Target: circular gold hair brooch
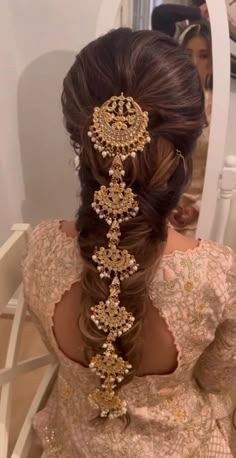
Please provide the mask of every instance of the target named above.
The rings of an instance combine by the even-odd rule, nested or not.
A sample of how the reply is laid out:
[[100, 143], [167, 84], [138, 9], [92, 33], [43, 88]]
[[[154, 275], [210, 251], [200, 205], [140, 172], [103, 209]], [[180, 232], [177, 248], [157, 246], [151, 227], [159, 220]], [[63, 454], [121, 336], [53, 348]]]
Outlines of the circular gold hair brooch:
[[114, 157], [118, 152], [120, 155], [122, 160], [125, 160], [128, 156], [135, 157], [137, 151], [142, 151], [146, 143], [150, 142], [150, 137], [147, 131], [148, 121], [148, 113], [142, 111], [139, 105], [134, 101], [132, 97], [124, 97], [123, 93], [119, 96], [113, 96], [99, 108], [95, 108], [93, 118], [93, 124], [90, 128], [88, 134], [94, 144], [94, 148], [101, 152], [103, 157], [110, 156]]

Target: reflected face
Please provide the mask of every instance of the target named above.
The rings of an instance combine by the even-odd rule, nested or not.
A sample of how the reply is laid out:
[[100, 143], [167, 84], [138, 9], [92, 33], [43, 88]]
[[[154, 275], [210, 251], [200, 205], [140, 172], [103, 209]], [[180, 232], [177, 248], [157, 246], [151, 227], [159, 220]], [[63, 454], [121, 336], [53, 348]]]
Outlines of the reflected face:
[[205, 87], [206, 80], [207, 76], [212, 73], [212, 61], [211, 54], [207, 40], [203, 37], [197, 36], [190, 39], [187, 43], [186, 48], [189, 53], [191, 57], [193, 62], [197, 69], [202, 83], [202, 86]]

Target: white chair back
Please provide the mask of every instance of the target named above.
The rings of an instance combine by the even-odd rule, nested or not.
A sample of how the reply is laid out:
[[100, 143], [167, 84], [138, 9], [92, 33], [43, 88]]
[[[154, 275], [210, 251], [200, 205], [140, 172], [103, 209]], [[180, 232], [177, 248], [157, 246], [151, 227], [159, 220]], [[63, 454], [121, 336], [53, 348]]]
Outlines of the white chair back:
[[236, 189], [236, 156], [226, 156], [224, 166], [222, 172], [220, 176], [219, 185], [219, 191], [216, 210], [211, 238], [219, 243], [225, 243], [225, 236], [230, 214], [231, 204], [233, 193]]
[[0, 385], [1, 389], [0, 406], [0, 458], [7, 458], [9, 453], [9, 435], [11, 419], [14, 413], [12, 406], [12, 396], [13, 384], [18, 376], [21, 374], [29, 372], [43, 366], [49, 365], [31, 404], [26, 416], [11, 457], [14, 458], [27, 458], [31, 443], [32, 428], [31, 426], [32, 418], [37, 411], [45, 401], [50, 390], [55, 377], [57, 366], [52, 355], [48, 353], [40, 356], [17, 362], [17, 355], [24, 322], [26, 317], [26, 307], [24, 303], [21, 281], [22, 283], [22, 278], [21, 269], [22, 261], [27, 251], [27, 246], [29, 235], [31, 231], [30, 226], [25, 224], [20, 224], [12, 226], [13, 233], [0, 249], [0, 316], [11, 314], [13, 319], [4, 368], [0, 368]]

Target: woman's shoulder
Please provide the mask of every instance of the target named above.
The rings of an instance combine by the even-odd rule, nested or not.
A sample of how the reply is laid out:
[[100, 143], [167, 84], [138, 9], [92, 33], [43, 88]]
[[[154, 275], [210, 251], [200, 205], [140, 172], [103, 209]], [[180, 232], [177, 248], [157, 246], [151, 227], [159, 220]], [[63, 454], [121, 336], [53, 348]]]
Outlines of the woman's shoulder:
[[222, 275], [227, 275], [227, 273], [231, 271], [233, 265], [235, 265], [235, 254], [231, 248], [213, 241], [204, 239], [194, 240], [184, 236], [174, 231], [170, 231], [167, 245], [164, 253], [163, 260], [166, 263], [169, 259], [171, 264], [183, 265], [184, 260], [186, 260], [186, 265], [194, 267], [193, 271], [199, 267], [199, 270], [204, 270], [209, 276]]
[[29, 241], [28, 252], [26, 258], [23, 263], [23, 275], [25, 291], [26, 296], [31, 296], [37, 286], [38, 292], [38, 297], [44, 294], [45, 300], [50, 298], [46, 297], [54, 290], [58, 292], [68, 289], [71, 285], [79, 276], [81, 268], [81, 264], [75, 228], [74, 223], [64, 222], [57, 220], [42, 221], [33, 231]]
[[[175, 310], [186, 312], [186, 306], [189, 314], [194, 314], [199, 303], [204, 304], [204, 314], [214, 317], [217, 324], [224, 308], [232, 294], [233, 288], [233, 282], [235, 286], [236, 259], [234, 252], [228, 247], [215, 242], [202, 239], [198, 241], [194, 241], [185, 237], [176, 235], [172, 240], [171, 252], [164, 253], [162, 261], [151, 286], [151, 295], [153, 302], [157, 304], [165, 310], [169, 317], [175, 316]], [[176, 310], [176, 302], [179, 304]]]
[[32, 245], [39, 241], [48, 240], [60, 237], [62, 239], [64, 238], [66, 241], [66, 238], [71, 239], [77, 239], [77, 234], [74, 222], [70, 221], [58, 220], [45, 220], [38, 224], [34, 229], [30, 238], [30, 244]]
[[32, 232], [30, 239], [29, 246], [29, 253], [36, 250], [40, 247], [40, 248], [45, 247], [47, 252], [54, 243], [59, 241], [59, 246], [76, 242], [77, 240], [77, 234], [74, 222], [67, 221], [61, 220], [47, 220], [43, 221], [36, 226]]

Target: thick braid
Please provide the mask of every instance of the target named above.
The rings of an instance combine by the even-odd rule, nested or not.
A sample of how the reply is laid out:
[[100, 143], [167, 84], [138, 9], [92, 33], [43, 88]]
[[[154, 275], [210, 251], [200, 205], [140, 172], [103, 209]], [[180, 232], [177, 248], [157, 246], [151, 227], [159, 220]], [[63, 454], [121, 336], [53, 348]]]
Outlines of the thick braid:
[[[62, 99], [64, 118], [73, 146], [79, 153], [79, 173], [81, 188], [81, 202], [76, 223], [79, 247], [83, 263], [80, 285], [81, 297], [78, 305], [79, 329], [82, 336], [86, 364], [93, 363], [92, 368], [102, 381], [101, 387], [90, 396], [98, 412], [109, 418], [119, 416], [122, 420], [129, 419], [121, 388], [135, 376], [140, 374], [143, 343], [143, 323], [149, 300], [149, 288], [162, 255], [167, 238], [167, 221], [172, 210], [176, 207], [189, 175], [188, 166], [191, 162], [191, 152], [201, 131], [204, 120], [204, 101], [199, 78], [191, 61], [174, 41], [163, 35], [148, 31], [136, 32], [120, 29], [111, 32], [90, 44], [80, 52], [64, 81]], [[147, 111], [145, 126], [135, 130], [133, 140], [126, 145], [133, 126], [137, 125], [139, 116], [144, 121], [143, 110]], [[126, 96], [132, 96], [126, 106], [127, 118], [118, 102], [126, 103], [126, 97], [119, 96], [122, 90]], [[100, 124], [105, 118], [105, 134], [101, 135]], [[108, 325], [109, 310], [111, 309], [112, 331]], [[133, 144], [137, 134], [141, 143]], [[109, 141], [111, 131], [116, 137]], [[108, 359], [112, 370], [107, 369]], [[92, 121], [95, 106], [98, 106]], [[118, 204], [114, 212], [113, 203]], [[147, 142], [150, 132], [151, 142]]]

